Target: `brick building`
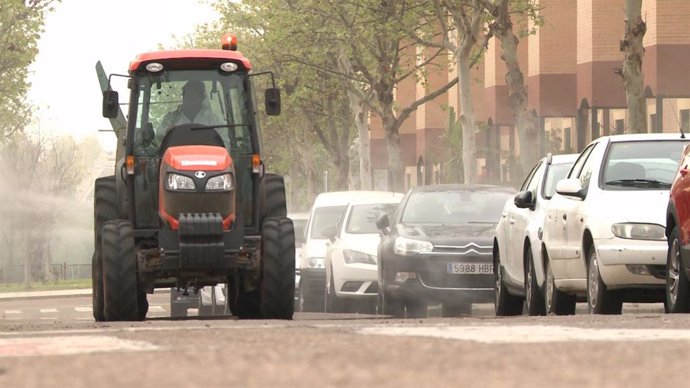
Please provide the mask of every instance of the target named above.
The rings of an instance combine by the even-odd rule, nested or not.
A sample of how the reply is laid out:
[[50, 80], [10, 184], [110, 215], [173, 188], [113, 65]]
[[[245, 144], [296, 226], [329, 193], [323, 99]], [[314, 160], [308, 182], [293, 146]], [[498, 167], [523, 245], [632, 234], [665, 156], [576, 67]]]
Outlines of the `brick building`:
[[[528, 88], [528, 105], [538, 115], [540, 126], [540, 144], [535, 149], [540, 155], [547, 152], [564, 153], [580, 151], [590, 140], [603, 135], [625, 132], [625, 94], [622, 79], [615, 71], [622, 68], [623, 57], [618, 47], [624, 33], [624, 0], [536, 0], [546, 21], [534, 34], [520, 40], [518, 57]], [[643, 0], [642, 14], [648, 26], [644, 39], [645, 53], [643, 64], [647, 102], [648, 128], [649, 132], [677, 132], [681, 126], [687, 131], [690, 125], [690, 73], [687, 69], [690, 59], [690, 0]], [[518, 182], [523, 177], [511, 177], [507, 165], [510, 157], [517, 157], [518, 139], [508, 101], [508, 92], [505, 80], [506, 69], [496, 42], [492, 40], [481, 64], [474, 68], [472, 91], [475, 114], [482, 128], [477, 135], [478, 174], [485, 169], [491, 182]], [[441, 137], [447, 125], [450, 107], [458, 108], [458, 92], [456, 86], [443, 96], [420, 107], [405, 123], [400, 131], [402, 158], [405, 168], [406, 187], [439, 181], [446, 147]], [[376, 187], [386, 187], [388, 157], [381, 125], [374, 118], [370, 134], [372, 167]], [[424, 95], [424, 88], [411, 82], [399, 85], [395, 99], [403, 104]], [[429, 87], [439, 86], [453, 78], [454, 73], [440, 72], [431, 76]]]

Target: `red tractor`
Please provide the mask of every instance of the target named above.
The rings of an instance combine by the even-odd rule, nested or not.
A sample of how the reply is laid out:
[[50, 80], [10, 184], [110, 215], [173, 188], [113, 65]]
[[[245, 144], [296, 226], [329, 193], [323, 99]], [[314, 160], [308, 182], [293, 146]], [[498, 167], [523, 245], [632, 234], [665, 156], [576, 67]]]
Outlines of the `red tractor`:
[[[294, 233], [292, 221], [287, 217], [284, 182], [282, 176], [265, 173], [260, 150], [259, 110], [256, 103], [254, 77], [263, 73], [271, 76], [272, 86], [265, 89], [265, 114], [280, 114], [280, 95], [270, 72], [253, 73], [249, 60], [238, 51], [235, 36], [225, 35], [221, 50], [197, 49], [150, 52], [138, 55], [130, 64], [128, 75], [105, 75], [97, 64], [103, 93], [103, 116], [111, 119], [118, 139], [114, 175], [95, 180], [94, 208], [95, 250], [92, 266], [93, 294], [93, 313], [96, 321], [125, 321], [145, 319], [148, 309], [147, 294], [158, 288], [169, 288], [195, 294], [201, 287], [225, 284], [229, 310], [241, 318], [291, 319], [294, 311]], [[130, 92], [126, 121], [121, 111], [117, 92], [112, 89], [109, 78], [114, 76], [126, 77]]]

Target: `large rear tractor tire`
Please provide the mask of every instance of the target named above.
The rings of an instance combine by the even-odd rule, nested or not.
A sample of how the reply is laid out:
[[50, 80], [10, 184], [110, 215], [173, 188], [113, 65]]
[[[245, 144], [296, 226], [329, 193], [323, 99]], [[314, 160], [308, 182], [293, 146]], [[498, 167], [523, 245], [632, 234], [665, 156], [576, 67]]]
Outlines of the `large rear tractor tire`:
[[145, 294], [139, 290], [137, 267], [132, 226], [130, 222], [125, 220], [106, 221], [102, 229], [103, 277], [104, 303], [104, 315], [106, 321], [135, 321], [144, 319], [148, 308], [148, 303], [142, 305], [142, 293], [145, 300]]
[[282, 218], [287, 217], [286, 195], [285, 190], [284, 179], [281, 175], [266, 173], [262, 180], [262, 189], [260, 195], [261, 201], [261, 210], [262, 220], [269, 218], [278, 217]]
[[118, 219], [117, 201], [116, 184], [114, 175], [95, 179], [94, 192], [94, 253], [92, 257], [92, 307], [94, 319], [98, 322], [105, 321], [103, 287], [103, 270], [102, 247], [102, 232], [103, 224], [107, 221]]
[[292, 221], [286, 217], [277, 217], [264, 219], [262, 230], [262, 271], [261, 294], [261, 309], [263, 317], [267, 319], [292, 319], [294, 312], [294, 297], [295, 250], [294, 227]]

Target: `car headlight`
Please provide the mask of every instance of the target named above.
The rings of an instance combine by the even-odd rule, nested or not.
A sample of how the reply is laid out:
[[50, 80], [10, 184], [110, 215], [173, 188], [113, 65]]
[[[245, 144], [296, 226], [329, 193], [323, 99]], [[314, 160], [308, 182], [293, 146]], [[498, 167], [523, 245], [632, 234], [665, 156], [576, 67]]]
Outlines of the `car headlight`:
[[309, 257], [307, 261], [307, 267], [310, 268], [325, 268], [324, 258], [316, 257]]
[[627, 239], [650, 240], [665, 240], [665, 229], [663, 226], [656, 224], [634, 223], [618, 223], [612, 225], [611, 230], [616, 237]]
[[359, 263], [376, 265], [376, 257], [365, 253], [348, 249], [343, 249], [343, 255], [345, 263], [350, 264]]
[[205, 190], [210, 191], [228, 191], [234, 189], [234, 184], [232, 175], [229, 173], [209, 178], [206, 184]]
[[196, 190], [195, 185], [193, 180], [189, 177], [183, 175], [172, 173], [168, 173], [167, 186], [169, 190], [183, 191], [187, 191]]
[[400, 255], [412, 255], [417, 254], [421, 252], [429, 252], [433, 251], [433, 245], [430, 241], [415, 240], [402, 237], [397, 237], [394, 244], [394, 253]]

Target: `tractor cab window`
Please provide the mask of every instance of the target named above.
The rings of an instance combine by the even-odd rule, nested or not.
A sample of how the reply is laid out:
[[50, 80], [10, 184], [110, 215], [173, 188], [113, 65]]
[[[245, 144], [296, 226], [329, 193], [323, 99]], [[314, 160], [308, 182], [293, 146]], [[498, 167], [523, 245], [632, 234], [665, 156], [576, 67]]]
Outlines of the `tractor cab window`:
[[215, 71], [170, 71], [165, 73], [141, 79], [139, 85], [137, 111], [137, 125], [135, 131], [135, 156], [149, 156], [158, 155], [164, 138], [172, 129], [187, 124], [208, 127], [217, 132], [231, 155], [250, 154], [254, 151], [250, 139], [250, 94], [245, 85], [244, 78], [238, 74], [222, 75]]

